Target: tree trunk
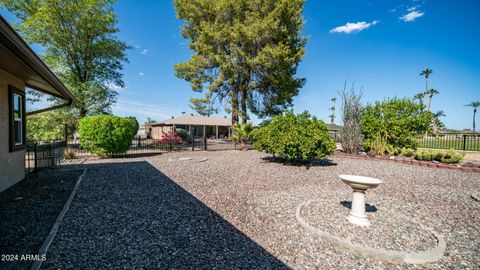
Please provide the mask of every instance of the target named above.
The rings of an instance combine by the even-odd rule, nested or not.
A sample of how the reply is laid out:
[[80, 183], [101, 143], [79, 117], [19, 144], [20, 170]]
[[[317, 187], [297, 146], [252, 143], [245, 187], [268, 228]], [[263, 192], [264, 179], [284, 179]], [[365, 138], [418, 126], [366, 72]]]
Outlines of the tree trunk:
[[241, 106], [242, 124], [245, 125], [247, 124], [248, 117], [247, 114], [247, 91], [246, 87], [242, 87], [244, 88], [241, 91]]
[[79, 114], [80, 118], [82, 118], [86, 116], [87, 110], [83, 108], [81, 108]]
[[431, 94], [429, 97], [428, 111], [430, 112], [430, 108], [433, 95]]
[[473, 115], [473, 135], [475, 135], [475, 122], [476, 114], [477, 110], [475, 108]]
[[232, 126], [234, 126], [238, 121], [238, 104], [239, 106], [238, 97], [238, 89], [237, 89], [234, 87], [232, 91]]

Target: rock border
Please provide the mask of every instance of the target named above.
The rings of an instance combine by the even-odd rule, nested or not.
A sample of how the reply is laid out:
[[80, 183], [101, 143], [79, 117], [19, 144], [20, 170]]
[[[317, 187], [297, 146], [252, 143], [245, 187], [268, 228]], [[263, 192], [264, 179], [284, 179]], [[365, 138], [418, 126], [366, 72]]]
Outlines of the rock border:
[[451, 165], [439, 163], [430, 162], [426, 161], [421, 161], [414, 159], [409, 158], [405, 159], [392, 158], [388, 157], [373, 157], [358, 155], [349, 154], [341, 152], [336, 152], [332, 157], [347, 158], [366, 160], [387, 161], [405, 164], [433, 168], [445, 169], [461, 171], [466, 172], [480, 173], [480, 168], [468, 167], [464, 167], [456, 165]]
[[[82, 174], [79, 177], [74, 187], [74, 188], [60, 213], [57, 218], [44, 242], [40, 248], [38, 253], [39, 257], [46, 256], [48, 249], [56, 235], [65, 215], [68, 210], [81, 183], [83, 178], [88, 170], [84, 169]], [[39, 270], [43, 262], [42, 260], [35, 260], [30, 270]]]
[[301, 213], [304, 207], [306, 207], [316, 200], [310, 200], [301, 203], [296, 210], [296, 217], [297, 221], [307, 232], [311, 233], [332, 244], [336, 250], [345, 251], [361, 257], [374, 259], [393, 264], [419, 264], [433, 262], [437, 261], [443, 257], [446, 249], [446, 243], [445, 239], [432, 229], [419, 225], [424, 229], [432, 233], [435, 237], [437, 241], [437, 246], [434, 248], [429, 250], [409, 253], [400, 251], [373, 248], [368, 246], [364, 246], [359, 244], [353, 243], [349, 240], [342, 238], [321, 230], [311, 225], [303, 219]]

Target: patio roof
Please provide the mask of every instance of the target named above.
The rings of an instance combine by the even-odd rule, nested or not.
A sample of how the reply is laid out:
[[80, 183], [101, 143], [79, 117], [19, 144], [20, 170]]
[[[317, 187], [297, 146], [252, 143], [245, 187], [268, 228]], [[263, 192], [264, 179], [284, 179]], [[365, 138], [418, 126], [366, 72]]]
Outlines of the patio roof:
[[231, 126], [231, 119], [228, 119], [225, 117], [203, 116], [197, 115], [192, 115], [188, 116], [173, 117], [170, 119], [147, 125], [145, 126], [154, 126], [175, 125], [190, 125], [223, 126]]
[[0, 57], [2, 60], [0, 63], [0, 68], [6, 71], [16, 77], [24, 81], [26, 86], [28, 87], [65, 100], [69, 104], [76, 99], [61, 82], [57, 77], [35, 53], [19, 35], [8, 23], [1, 15], [0, 17]]

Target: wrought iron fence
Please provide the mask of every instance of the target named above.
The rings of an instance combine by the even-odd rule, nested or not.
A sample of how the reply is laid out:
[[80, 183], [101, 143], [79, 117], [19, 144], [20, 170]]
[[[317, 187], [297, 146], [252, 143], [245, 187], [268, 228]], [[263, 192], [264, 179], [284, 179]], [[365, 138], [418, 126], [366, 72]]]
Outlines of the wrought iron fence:
[[25, 155], [25, 163], [26, 172], [29, 173], [35, 172], [41, 168], [52, 167], [60, 164], [60, 162], [63, 158], [64, 154], [64, 150], [67, 145], [67, 141], [55, 141], [53, 142], [28, 142], [26, 146]]
[[440, 134], [436, 136], [432, 135], [423, 135], [417, 138], [418, 143], [418, 147], [423, 148], [449, 149], [469, 151], [480, 151], [480, 134]]
[[[177, 134], [166, 132], [163, 137], [155, 139], [137, 136], [132, 140], [130, 148], [126, 152], [118, 155], [125, 156], [152, 155], [176, 151], [191, 151], [206, 150], [210, 151], [229, 150], [234, 150], [239, 149], [239, 146], [231, 140], [221, 139], [208, 139], [205, 137], [191, 137], [184, 139], [180, 139]], [[36, 142], [28, 142], [25, 153], [25, 160], [27, 173], [35, 172], [40, 168], [51, 167], [59, 164], [62, 159], [67, 158], [69, 159], [96, 156], [82, 146], [79, 138], [70, 138], [67, 140], [44, 143]], [[66, 138], [70, 137], [65, 133]]]

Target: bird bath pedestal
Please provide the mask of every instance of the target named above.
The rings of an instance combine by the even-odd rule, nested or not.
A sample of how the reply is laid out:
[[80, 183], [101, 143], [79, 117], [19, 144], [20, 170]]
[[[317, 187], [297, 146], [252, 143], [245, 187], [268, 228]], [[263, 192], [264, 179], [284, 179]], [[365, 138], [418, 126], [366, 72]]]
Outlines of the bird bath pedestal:
[[339, 175], [342, 181], [353, 189], [353, 195], [351, 209], [348, 219], [349, 222], [360, 226], [369, 226], [370, 223], [365, 212], [365, 194], [366, 190], [375, 188], [384, 181], [378, 179], [367, 177], [352, 175]]

